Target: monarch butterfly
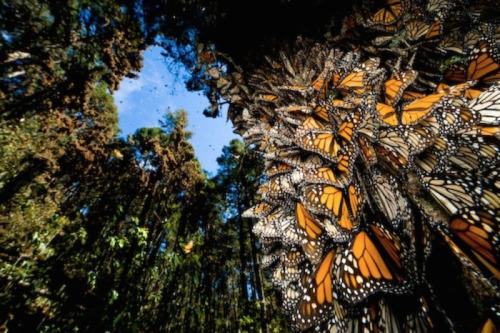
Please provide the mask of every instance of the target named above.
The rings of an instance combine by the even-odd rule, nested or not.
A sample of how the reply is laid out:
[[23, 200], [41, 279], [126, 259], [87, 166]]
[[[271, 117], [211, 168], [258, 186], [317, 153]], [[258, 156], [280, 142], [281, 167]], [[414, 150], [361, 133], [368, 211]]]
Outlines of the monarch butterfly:
[[345, 230], [351, 231], [357, 228], [358, 224], [358, 215], [364, 202], [359, 186], [352, 184], [346, 189], [339, 188], [329, 185], [321, 185], [314, 184], [304, 186], [303, 203], [312, 211], [316, 213], [328, 216], [334, 219], [341, 228]]
[[274, 265], [279, 259], [279, 255], [275, 253], [272, 253], [268, 254], [264, 254], [260, 262], [260, 267], [264, 268], [264, 269]]
[[326, 62], [325, 67], [321, 73], [318, 76], [312, 83], [311, 85], [313, 89], [318, 95], [319, 98], [323, 99], [327, 97], [327, 95], [329, 87], [329, 78], [331, 75], [333, 64], [331, 60]]
[[273, 274], [276, 276], [276, 280], [286, 284], [287, 283], [299, 280], [302, 274], [302, 269], [303, 268], [298, 265], [285, 265], [284, 262], [280, 262], [274, 270]]
[[389, 105], [382, 103], [377, 103], [376, 109], [378, 117], [379, 120], [386, 124], [390, 126], [398, 126], [399, 124], [398, 116], [396, 112], [396, 109], [390, 105]]
[[261, 95], [257, 96], [257, 100], [268, 102], [275, 104], [279, 102], [279, 97], [275, 95], [271, 94], [263, 94], [265, 95]]
[[212, 63], [216, 61], [216, 58], [214, 52], [210, 51], [206, 51], [200, 54], [199, 61], [205, 63]]
[[265, 218], [263, 219], [259, 219], [259, 221], [253, 226], [252, 231], [255, 235], [259, 236], [262, 239], [266, 239], [271, 241], [278, 240], [281, 238], [281, 234], [279, 230], [277, 228], [274, 220], [271, 218], [269, 219]]
[[426, 96], [422, 93], [411, 91], [404, 91], [402, 97], [403, 100], [406, 101], [411, 101], [416, 99], [420, 99]]
[[296, 215], [297, 225], [299, 229], [299, 234], [302, 240], [301, 243], [303, 251], [307, 256], [310, 262], [314, 264], [318, 263], [321, 257], [324, 246], [325, 238], [323, 227], [319, 223], [307, 210], [304, 205], [299, 202], [296, 205]]
[[341, 123], [337, 131], [336, 132], [341, 141], [345, 144], [343, 145], [353, 142], [353, 139], [357, 130], [357, 126], [359, 122], [360, 115], [359, 113], [355, 113], [355, 114], [351, 116], [347, 119]]
[[351, 181], [352, 173], [358, 153], [358, 147], [353, 144], [349, 144], [351, 145], [344, 146], [338, 156], [336, 167], [336, 169], [338, 172], [339, 179], [345, 184], [349, 183]]
[[[411, 332], [420, 333], [429, 332], [453, 331], [453, 324], [443, 311], [434, 297], [428, 293], [425, 295], [418, 296], [417, 304], [411, 304], [412, 311], [407, 314], [403, 327], [403, 332]], [[429, 304], [433, 304], [430, 308]], [[409, 306], [405, 304], [406, 307]]]
[[296, 308], [297, 303], [300, 299], [301, 293], [300, 288], [296, 282], [291, 282], [293, 283], [288, 283], [284, 286], [282, 286], [282, 306], [285, 313], [292, 313]]
[[258, 218], [265, 217], [272, 212], [272, 211], [276, 205], [276, 203], [268, 203], [264, 201], [261, 202], [255, 206], [248, 209], [244, 212], [243, 211], [242, 217], [247, 218]]
[[291, 165], [281, 162], [276, 162], [267, 167], [265, 173], [267, 177], [270, 177], [286, 173], [289, 173], [293, 171], [293, 167]]
[[374, 147], [376, 151], [378, 156], [384, 158], [388, 162], [394, 165], [396, 169], [404, 168], [408, 165], [410, 157], [410, 153], [408, 145], [405, 142], [397, 133], [389, 131], [381, 131], [379, 137], [378, 144]]
[[344, 99], [335, 99], [324, 102], [325, 107], [327, 107], [334, 110], [339, 108], [348, 110], [353, 109], [358, 105], [362, 103], [360, 98], [346, 98]]
[[397, 236], [378, 225], [371, 223], [368, 230], [359, 232], [349, 245], [343, 252], [338, 254], [335, 261], [335, 281], [347, 301], [351, 303], [356, 303], [379, 291], [383, 291], [389, 293], [398, 293], [406, 291], [411, 283], [407, 278], [405, 281], [405, 268], [404, 264], [406, 247], [402, 244]]
[[421, 127], [419, 123], [412, 128], [405, 128], [398, 131], [400, 136], [405, 142], [410, 150], [412, 157], [420, 153], [432, 145], [435, 139], [432, 130], [427, 127], [422, 126]]
[[297, 225], [296, 220], [293, 214], [294, 213], [290, 213], [282, 207], [278, 207], [267, 219], [270, 223], [274, 223], [276, 229], [280, 234], [281, 241], [285, 244], [298, 244], [301, 240], [297, 229]]
[[448, 70], [444, 72], [444, 78], [449, 81], [458, 82], [463, 82], [467, 80], [466, 66], [463, 64], [456, 63], [452, 65], [451, 65]]
[[392, 106], [396, 105], [402, 96], [406, 88], [413, 83], [418, 75], [416, 71], [412, 70], [407, 71], [402, 73], [394, 74], [391, 78], [384, 83], [385, 88], [384, 95], [385, 99], [385, 103]]
[[480, 119], [479, 124], [488, 125], [500, 125], [500, 85], [496, 85], [491, 87], [469, 103], [468, 106], [471, 110], [476, 112], [480, 115]]
[[305, 174], [304, 181], [308, 183], [316, 184], [324, 184], [333, 185], [337, 187], [343, 187], [343, 184], [339, 178], [330, 167], [321, 167], [306, 171]]
[[333, 283], [332, 276], [335, 254], [335, 250], [332, 250], [323, 257], [321, 262], [316, 270], [304, 287], [304, 295], [297, 305], [296, 320], [300, 330], [304, 330], [311, 327], [319, 324], [334, 315], [336, 323], [341, 326], [343, 322], [344, 313], [343, 309], [336, 299], [337, 297], [333, 289]]
[[355, 314], [348, 317], [346, 327], [348, 333], [382, 332], [402, 333], [398, 320], [391, 308], [387, 303], [384, 298], [380, 298], [378, 301], [372, 300], [360, 308]]
[[447, 135], [456, 133], [460, 129], [468, 128], [477, 122], [478, 116], [478, 112], [475, 110], [466, 106], [466, 100], [461, 98], [456, 98], [454, 99], [445, 99], [442, 104], [443, 106], [439, 111], [440, 134]]
[[419, 39], [425, 35], [429, 29], [429, 25], [423, 21], [415, 20], [413, 21], [412, 21], [406, 25], [406, 33], [409, 39], [414, 41]]
[[451, 51], [460, 54], [464, 54], [465, 52], [464, 48], [462, 44], [459, 40], [459, 36], [458, 31], [457, 32], [456, 30], [452, 32], [443, 37], [442, 41], [440, 43], [440, 47], [445, 50], [447, 51]]
[[330, 121], [329, 117], [329, 113], [327, 109], [321, 104], [320, 104], [315, 107], [314, 108], [312, 112], [315, 116], [321, 120], [321, 121], [328, 122]]
[[316, 132], [310, 131], [304, 135], [300, 136], [296, 142], [299, 146], [311, 152], [315, 152], [328, 159], [334, 162], [338, 162], [338, 155], [341, 147], [337, 141], [334, 134], [331, 132]]
[[289, 106], [277, 108], [274, 110], [278, 113], [294, 113], [299, 112], [305, 114], [311, 114], [312, 112], [312, 108], [311, 106], [303, 105], [289, 105]]
[[466, 82], [452, 86], [442, 83], [439, 84], [436, 89], [436, 93], [445, 93], [447, 98], [451, 98], [458, 97], [464, 95], [464, 92], [470, 88], [476, 82], [472, 81], [468, 81], [470, 82]]
[[477, 80], [482, 78], [489, 74], [497, 71], [500, 67], [499, 59], [500, 57], [496, 50], [492, 47], [488, 41], [484, 40], [480, 40], [474, 47], [471, 52], [469, 59], [469, 64], [467, 70], [467, 80]]
[[[465, 253], [470, 253], [468, 257], [475, 261], [478, 266], [485, 266], [493, 276], [500, 279], [500, 272], [498, 246], [500, 231], [498, 227], [500, 220], [494, 215], [495, 213], [482, 210], [466, 209], [462, 214], [458, 214], [450, 219], [450, 231], [457, 236], [463, 243], [459, 243], [457, 238], [456, 244], [460, 246]], [[464, 246], [466, 243], [467, 247]]]
[[261, 124], [259, 124], [251, 127], [244, 132], [242, 136], [245, 140], [247, 142], [250, 144], [258, 142], [262, 140], [265, 134], [270, 128], [271, 126], [268, 124], [259, 123]]
[[194, 242], [191, 240], [183, 247], [183, 251], [187, 254], [189, 254], [192, 250], [194, 246]]
[[456, 247], [476, 266], [480, 268], [482, 272], [493, 276], [498, 279], [500, 278], [500, 258], [498, 248], [500, 233], [499, 225], [500, 219], [494, 215], [496, 213], [478, 209], [465, 209], [460, 211], [450, 219], [449, 228], [451, 232], [456, 237], [445, 239], [449, 242], [453, 242]]
[[264, 154], [264, 157], [269, 160], [273, 160], [277, 162], [280, 162], [288, 164], [294, 167], [299, 167], [307, 169], [318, 167], [324, 164], [323, 159], [317, 155], [312, 155], [304, 154], [303, 150], [295, 149], [284, 149]]
[[369, 193], [380, 210], [387, 219], [394, 227], [398, 226], [401, 220], [410, 218], [410, 213], [409, 204], [399, 189], [396, 179], [390, 175], [384, 174], [377, 170], [376, 170], [371, 174], [366, 176], [365, 182], [370, 190]]
[[357, 94], [355, 95], [360, 95], [365, 92], [368, 84], [367, 75], [366, 71], [360, 71], [356, 72], [353, 72], [348, 75], [341, 81], [337, 87], [338, 90], [344, 93], [349, 93], [351, 92]]
[[440, 36], [442, 33], [442, 23], [440, 19], [439, 19], [430, 25], [430, 26], [425, 36], [426, 39], [432, 39], [432, 38]]
[[301, 249], [297, 247], [292, 247], [282, 252], [282, 261], [285, 266], [293, 267], [294, 266], [299, 266], [307, 261], [307, 257]]
[[435, 109], [439, 105], [439, 101], [445, 96], [445, 93], [438, 93], [429, 95], [423, 98], [410, 103], [403, 108], [401, 114], [401, 123], [404, 125], [409, 125], [417, 123], [420, 120], [425, 117]]
[[438, 169], [439, 161], [438, 156], [434, 151], [428, 150], [418, 156], [415, 160], [415, 164], [420, 168], [419, 171], [422, 172], [422, 170], [425, 174], [429, 174], [433, 172], [438, 172], [442, 170]]
[[471, 89], [467, 89], [464, 93], [464, 97], [467, 99], [474, 99], [478, 97], [482, 92], [481, 90]]
[[275, 199], [284, 198], [289, 195], [295, 193], [295, 189], [292, 181], [289, 174], [283, 174], [274, 177], [264, 182], [258, 189], [257, 194], [261, 195], [263, 199], [267, 200], [268, 199]]
[[492, 319], [490, 318], [488, 318], [480, 328], [478, 331], [480, 333], [494, 333], [498, 331]]
[[429, 0], [426, 7], [427, 11], [434, 13], [439, 12], [444, 10], [450, 6], [450, 1], [448, 0]]
[[323, 123], [322, 121], [318, 120], [313, 117], [309, 116], [299, 125], [296, 131], [297, 134], [299, 135], [303, 133], [306, 133], [310, 131], [323, 131], [329, 128], [328, 123]]
[[386, 6], [375, 13], [372, 18], [370, 24], [373, 25], [378, 25], [385, 26], [385, 31], [393, 31], [397, 27], [387, 27], [395, 24], [400, 17], [403, 11], [406, 7], [402, 0], [386, 0]]
[[433, 197], [445, 208], [452, 214], [456, 213], [460, 209], [473, 206], [475, 205], [475, 201], [473, 197], [470, 193], [473, 189], [466, 183], [456, 181], [437, 179], [438, 178], [424, 177], [423, 182], [424, 186], [426, 186]]

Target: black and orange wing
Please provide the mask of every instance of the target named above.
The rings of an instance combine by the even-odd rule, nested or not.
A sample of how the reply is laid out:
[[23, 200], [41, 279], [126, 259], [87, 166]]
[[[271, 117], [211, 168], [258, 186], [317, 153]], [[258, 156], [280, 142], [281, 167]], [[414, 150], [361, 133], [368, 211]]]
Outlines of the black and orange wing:
[[315, 217], [311, 215], [304, 205], [299, 202], [296, 205], [296, 217], [299, 234], [301, 239], [300, 243], [304, 252], [312, 264], [318, 263], [323, 252], [325, 239], [324, 229], [323, 228]]
[[402, 73], [398, 73], [394, 75], [388, 80], [384, 84], [384, 93], [385, 103], [392, 106], [396, 105], [401, 98], [403, 94], [407, 87], [413, 83], [418, 75], [416, 71], [412, 70], [408, 70]]
[[402, 14], [405, 9], [405, 2], [402, 0], [387, 0], [386, 5], [375, 13], [371, 19], [371, 24], [374, 25], [384, 26], [386, 31], [394, 31], [396, 27], [393, 25], [398, 21]]
[[439, 104], [438, 104], [441, 100], [446, 94], [444, 93], [436, 93], [438, 94], [433, 94], [412, 102], [404, 107], [401, 112], [401, 124], [406, 125], [411, 125], [416, 123], [430, 114]]
[[368, 230], [359, 232], [346, 249], [337, 255], [335, 263], [335, 281], [341, 292], [348, 302], [355, 303], [365, 299], [369, 296], [378, 292], [382, 292], [398, 294], [407, 291], [412, 282], [406, 278], [405, 266], [406, 244], [402, 244], [398, 237], [381, 226], [370, 223]]
[[491, 44], [491, 43], [485, 40], [479, 40], [476, 44], [472, 50], [469, 58], [469, 62], [467, 70], [467, 80], [479, 80], [489, 75], [496, 73], [500, 68], [500, 56], [495, 48]]
[[333, 268], [335, 256], [335, 249], [325, 255], [314, 273], [308, 280], [303, 288], [304, 293], [297, 306], [296, 313], [296, 323], [301, 331], [320, 324], [328, 319], [334, 318], [339, 327], [343, 325], [344, 310], [337, 301], [333, 286]]
[[360, 95], [366, 91], [367, 85], [367, 78], [366, 80], [367, 75], [366, 71], [356, 71], [349, 74], [341, 81], [337, 87], [337, 89], [343, 93], [353, 93], [357, 95]]
[[385, 124], [391, 126], [397, 126], [401, 123], [399, 123], [398, 115], [396, 110], [393, 106], [383, 103], [377, 103], [376, 109], [377, 113], [378, 119]]
[[359, 224], [358, 214], [364, 202], [364, 199], [358, 186], [352, 184], [347, 188], [341, 188], [331, 185], [313, 184], [304, 186], [303, 203], [312, 211], [318, 214], [325, 215], [334, 219], [338, 226], [344, 230], [351, 231], [355, 230]]
[[445, 239], [459, 258], [473, 265], [476, 269], [484, 274], [488, 277], [492, 276], [500, 280], [500, 255], [499, 251], [500, 229], [500, 219], [494, 211], [472, 208], [473, 209], [466, 208], [461, 210], [451, 217], [449, 224], [449, 232], [442, 232]]

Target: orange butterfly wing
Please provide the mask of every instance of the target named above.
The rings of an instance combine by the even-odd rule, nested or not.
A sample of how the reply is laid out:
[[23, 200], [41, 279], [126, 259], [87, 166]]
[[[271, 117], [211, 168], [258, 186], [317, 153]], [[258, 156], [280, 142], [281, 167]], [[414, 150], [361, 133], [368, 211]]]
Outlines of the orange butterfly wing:
[[379, 120], [380, 120], [384, 123], [390, 126], [395, 126], [399, 125], [395, 108], [389, 105], [382, 103], [377, 103], [377, 104], [376, 108]]
[[410, 103], [402, 109], [401, 120], [402, 125], [410, 125], [416, 123], [420, 120], [427, 116], [435, 107], [438, 102], [445, 96], [445, 93], [440, 93], [427, 96], [423, 98]]
[[499, 222], [490, 212], [482, 210], [465, 209], [464, 213], [453, 216], [450, 220], [449, 227], [452, 233], [457, 236], [452, 239], [447, 239], [448, 243], [453, 243], [459, 249], [452, 248], [459, 256], [463, 255], [476, 266], [491, 275], [500, 278], [500, 270], [498, 252], [498, 243], [500, 235], [500, 231], [498, 227]]
[[491, 53], [495, 51], [490, 49], [491, 47], [488, 42], [484, 40], [480, 40], [476, 45], [472, 52], [473, 52], [472, 56], [469, 62], [467, 70], [467, 80], [477, 80], [482, 78], [491, 73], [495, 72], [500, 68], [500, 64], [498, 63], [498, 59], [495, 59]]
[[332, 314], [334, 314], [334, 320], [340, 325], [345, 314], [339, 303], [336, 301], [333, 288], [333, 265], [336, 251], [332, 250], [325, 255], [315, 272], [309, 280], [304, 289], [304, 295], [302, 299], [297, 305], [296, 318], [297, 323], [301, 331], [311, 327], [316, 326], [327, 319], [331, 319]]
[[301, 244], [304, 251], [307, 256], [312, 263], [316, 263], [320, 260], [323, 249], [324, 243], [325, 238], [323, 234], [323, 228], [318, 222], [307, 210], [301, 203], [297, 203], [296, 208], [296, 214], [297, 224], [300, 231], [300, 236], [302, 239]]
[[357, 302], [379, 291], [391, 292], [398, 293], [408, 288], [410, 281], [404, 280], [403, 263], [403, 248], [397, 236], [371, 223], [370, 228], [371, 234], [365, 231], [358, 233], [349, 246], [342, 254], [337, 255], [336, 262], [335, 280], [349, 302]]

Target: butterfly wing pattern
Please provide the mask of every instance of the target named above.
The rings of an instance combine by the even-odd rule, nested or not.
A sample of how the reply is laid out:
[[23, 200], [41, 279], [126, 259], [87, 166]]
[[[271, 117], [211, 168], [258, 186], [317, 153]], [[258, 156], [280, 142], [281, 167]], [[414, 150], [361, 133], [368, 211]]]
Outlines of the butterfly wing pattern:
[[[263, 264], [271, 273], [273, 284], [282, 294], [284, 312], [288, 313], [297, 331], [326, 332], [456, 332], [475, 330], [487, 320], [498, 321], [500, 305], [500, 179], [499, 175], [500, 105], [500, 23], [488, 11], [492, 3], [480, 0], [475, 6], [465, 1], [431, 0], [423, 1], [387, 0], [381, 9], [372, 1], [354, 9], [340, 35], [323, 44], [299, 40], [262, 68], [246, 75], [248, 84], [235, 99], [221, 93], [222, 97], [232, 101], [229, 112], [238, 133], [263, 156], [266, 168], [259, 193], [263, 201], [248, 210], [243, 216], [258, 219], [253, 229], [260, 239], [264, 253]], [[445, 308], [453, 297], [469, 301], [463, 310]], [[358, 45], [341, 41], [351, 39], [358, 35]], [[439, 271], [440, 260], [450, 271]], [[448, 284], [458, 287], [451, 291]]]

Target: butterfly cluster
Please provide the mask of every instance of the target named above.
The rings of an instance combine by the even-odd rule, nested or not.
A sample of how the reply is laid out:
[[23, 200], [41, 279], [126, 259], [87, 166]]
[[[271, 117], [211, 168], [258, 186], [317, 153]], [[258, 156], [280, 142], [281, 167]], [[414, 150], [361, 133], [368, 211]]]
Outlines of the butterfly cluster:
[[239, 90], [245, 94], [233, 99], [233, 121], [249, 146], [253, 145], [263, 156], [266, 171], [258, 193], [262, 200], [243, 215], [258, 219], [252, 231], [259, 236], [263, 252], [262, 267], [269, 270], [273, 285], [281, 292], [284, 308], [298, 331], [343, 332], [419, 332], [460, 330], [440, 304], [429, 262], [435, 248], [446, 249], [451, 255], [436, 257], [454, 260], [459, 268], [455, 278], [467, 281], [464, 293], [478, 295], [484, 307], [476, 306], [476, 316], [486, 319], [485, 330], [498, 320], [500, 300], [500, 249], [499, 244], [500, 162], [500, 22], [490, 17], [487, 1], [471, 4], [459, 1], [435, 0], [423, 1], [387, 0], [381, 9], [368, 2], [345, 18], [340, 35], [325, 43], [310, 45], [300, 39], [294, 48], [282, 51], [276, 59], [268, 58], [268, 66], [257, 69], [248, 79], [248, 88]]

